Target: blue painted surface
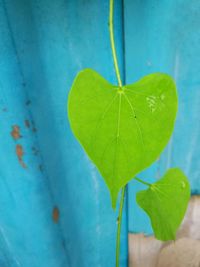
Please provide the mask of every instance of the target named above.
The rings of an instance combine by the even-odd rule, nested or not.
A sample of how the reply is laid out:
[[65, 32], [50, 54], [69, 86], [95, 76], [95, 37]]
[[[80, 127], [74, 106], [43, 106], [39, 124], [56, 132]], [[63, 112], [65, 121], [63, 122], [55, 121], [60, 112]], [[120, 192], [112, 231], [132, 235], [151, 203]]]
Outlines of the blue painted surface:
[[[137, 1], [125, 0], [125, 8], [124, 12], [125, 22], [125, 56], [126, 82], [130, 84], [146, 74], [159, 71], [171, 74], [175, 79], [177, 83], [179, 98], [179, 110], [174, 134], [167, 148], [158, 161], [141, 175], [144, 179], [152, 181], [157, 179], [170, 167], [181, 167], [190, 179], [193, 194], [200, 194], [200, 160], [199, 156], [200, 138], [200, 123], [199, 119], [200, 105], [200, 78], [199, 74], [200, 66], [199, 52], [200, 48], [200, 2], [197, 0], [179, 0], [175, 1], [171, 0], [157, 1], [158, 0], [145, 1], [135, 0]], [[135, 193], [142, 187], [135, 182], [131, 182], [129, 189], [129, 230], [133, 232], [139, 232], [152, 233], [149, 221], [146, 215], [137, 206], [135, 202]]]
[[[87, 67], [94, 68], [111, 82], [116, 83], [109, 40], [108, 25], [108, 1], [59, 0], [55, 1], [40, 0], [0, 0], [0, 167], [0, 265], [4, 267], [26, 266], [33, 267], [86, 267], [90, 266], [101, 267], [114, 266], [115, 256], [116, 213], [112, 212], [108, 191], [102, 179], [88, 159], [72, 134], [67, 120], [66, 111], [67, 94], [78, 71]], [[190, 178], [193, 193], [200, 193], [199, 147], [200, 123], [198, 119], [200, 108], [199, 91], [200, 81], [199, 77], [200, 61], [198, 57], [200, 42], [200, 3], [196, 0], [133, 1], [125, 0], [124, 4], [119, 0], [116, 4], [115, 25], [116, 41], [121, 70], [127, 83], [131, 83], [148, 73], [160, 71], [169, 73], [176, 79], [179, 93], [179, 112], [173, 137], [159, 161], [139, 176], [150, 181], [156, 181], [170, 166], [180, 166]], [[125, 211], [123, 222], [121, 254], [121, 267], [127, 266], [127, 221], [130, 231], [152, 233], [148, 217], [135, 205], [135, 192], [144, 187], [134, 181], [129, 185], [128, 211], [129, 219]], [[21, 145], [24, 151], [23, 161], [27, 168], [23, 168], [16, 155], [16, 145]], [[20, 126], [21, 138], [15, 141], [11, 135], [13, 125]], [[55, 207], [59, 209], [60, 216], [57, 223], [51, 218]], [[125, 41], [125, 54], [122, 48]]]
[[[116, 83], [109, 40], [108, 25], [108, 1], [71, 1], [59, 0], [55, 1], [39, 0], [0, 0], [0, 134], [0, 167], [0, 265], [6, 267], [24, 266], [35, 267], [86, 267], [90, 266], [101, 267], [114, 266], [115, 260], [115, 240], [117, 215], [111, 208], [109, 193], [102, 179], [95, 168], [91, 163], [72, 134], [67, 120], [66, 109], [67, 93], [77, 72], [82, 69], [88, 67], [95, 69], [111, 82]], [[123, 73], [122, 24], [122, 7], [119, 0], [116, 6], [116, 39], [121, 68]], [[127, 266], [127, 220], [124, 213], [122, 233], [121, 267]], [[14, 140], [10, 133], [14, 125], [19, 126], [21, 136], [18, 140]], [[18, 159], [16, 153], [16, 145], [20, 145], [24, 152], [23, 159], [26, 168]], [[51, 217], [56, 206], [59, 210], [59, 220], [54, 213], [54, 221]]]

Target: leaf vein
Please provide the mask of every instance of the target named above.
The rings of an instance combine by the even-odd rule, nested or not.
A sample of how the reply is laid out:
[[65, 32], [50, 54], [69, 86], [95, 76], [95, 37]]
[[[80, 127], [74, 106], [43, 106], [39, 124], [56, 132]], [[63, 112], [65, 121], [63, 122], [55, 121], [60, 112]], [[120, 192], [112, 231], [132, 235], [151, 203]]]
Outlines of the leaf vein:
[[136, 114], [134, 109], [127, 95], [125, 93], [124, 96], [132, 111], [134, 116], [134, 118], [133, 118], [135, 122], [137, 129], [137, 133], [138, 131], [140, 139], [142, 146], [143, 150], [146, 151], [144, 142], [142, 133], [140, 125], [136, 117]]

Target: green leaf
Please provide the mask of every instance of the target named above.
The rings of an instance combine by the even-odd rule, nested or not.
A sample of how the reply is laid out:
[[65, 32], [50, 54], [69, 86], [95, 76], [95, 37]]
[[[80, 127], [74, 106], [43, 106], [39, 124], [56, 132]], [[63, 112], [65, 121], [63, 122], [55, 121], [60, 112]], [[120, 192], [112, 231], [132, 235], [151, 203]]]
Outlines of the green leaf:
[[107, 81], [96, 72], [90, 69], [85, 69], [78, 74], [71, 89], [68, 100], [68, 114], [71, 127], [73, 132], [91, 159], [96, 165], [103, 177], [111, 193], [112, 204], [115, 208], [119, 190], [138, 173], [153, 163], [158, 157], [166, 145], [172, 133], [174, 125], [177, 109], [177, 97], [175, 85], [171, 77], [165, 74], [157, 73], [148, 75], [134, 84], [124, 86], [121, 88], [112, 84]]
[[177, 168], [173, 168], [168, 170], [166, 174], [157, 182], [151, 185], [148, 190], [141, 191], [137, 193], [136, 198], [137, 202], [142, 209], [148, 214], [151, 220], [152, 227], [156, 238], [163, 241], [175, 240], [176, 236], [176, 232], [181, 223], [181, 222], [184, 217], [190, 197], [190, 186], [187, 178], [181, 170]]

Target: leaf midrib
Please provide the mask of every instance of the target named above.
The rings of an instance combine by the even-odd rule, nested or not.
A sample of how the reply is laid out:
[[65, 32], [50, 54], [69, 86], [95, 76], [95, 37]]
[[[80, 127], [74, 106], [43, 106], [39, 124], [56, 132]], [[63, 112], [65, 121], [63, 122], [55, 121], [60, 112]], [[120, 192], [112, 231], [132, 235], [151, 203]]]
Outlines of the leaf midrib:
[[[108, 112], [114, 103], [118, 95], [119, 97], [119, 103], [118, 110], [117, 125], [116, 136], [112, 138], [110, 138], [106, 144], [102, 154], [100, 157], [100, 164], [101, 166], [104, 156], [104, 155], [109, 146], [109, 144], [116, 140], [117, 140], [115, 147], [114, 157], [113, 172], [112, 176], [114, 177], [114, 173], [117, 165], [116, 163], [117, 159], [117, 151], [119, 143], [120, 137], [120, 126], [121, 118], [122, 100], [122, 96], [123, 96], [131, 110], [134, 116], [133, 119], [133, 123], [134, 121], [137, 129], [137, 133], [140, 139], [141, 144], [144, 151], [145, 151], [145, 147], [142, 132], [133, 106], [125, 92], [125, 90], [119, 92], [119, 88], [117, 90], [111, 101], [106, 105], [106, 107], [100, 116], [95, 128], [94, 134], [92, 136], [90, 145], [94, 150], [95, 143], [92, 143], [95, 141], [98, 134], [97, 133], [98, 130], [101, 126], [101, 124], [105, 118], [108, 113]], [[124, 148], [126, 153], [127, 155], [127, 151], [123, 145]]]

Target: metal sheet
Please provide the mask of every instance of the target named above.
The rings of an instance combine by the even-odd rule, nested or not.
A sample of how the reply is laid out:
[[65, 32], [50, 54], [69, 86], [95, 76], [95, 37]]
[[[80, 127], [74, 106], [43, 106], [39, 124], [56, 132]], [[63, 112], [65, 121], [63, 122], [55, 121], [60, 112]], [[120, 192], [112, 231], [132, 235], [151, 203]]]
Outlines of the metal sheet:
[[[0, 163], [1, 167], [0, 176], [0, 245], [1, 251], [0, 258], [1, 266], [62, 267], [114, 266], [115, 258], [115, 239], [117, 214], [111, 209], [109, 193], [102, 179], [72, 134], [67, 119], [66, 109], [67, 93], [77, 72], [83, 68], [90, 67], [98, 71], [111, 82], [116, 82], [109, 41], [108, 24], [108, 1], [79, 1], [15, 0], [0, 0], [0, 114], [1, 118], [0, 129], [1, 133], [0, 142]], [[122, 8], [119, 0], [116, 6], [116, 37], [121, 69], [123, 69], [122, 44]], [[127, 266], [127, 226], [125, 213], [123, 222], [122, 237], [121, 266]]]

